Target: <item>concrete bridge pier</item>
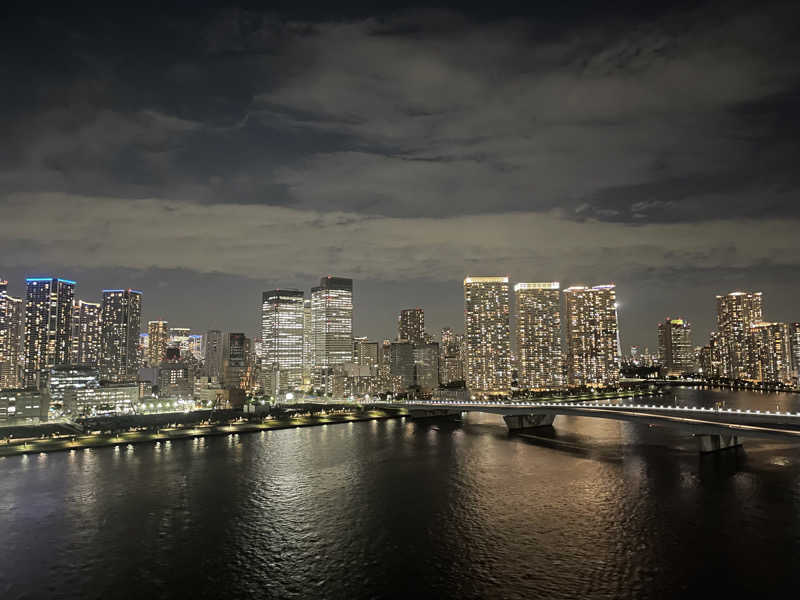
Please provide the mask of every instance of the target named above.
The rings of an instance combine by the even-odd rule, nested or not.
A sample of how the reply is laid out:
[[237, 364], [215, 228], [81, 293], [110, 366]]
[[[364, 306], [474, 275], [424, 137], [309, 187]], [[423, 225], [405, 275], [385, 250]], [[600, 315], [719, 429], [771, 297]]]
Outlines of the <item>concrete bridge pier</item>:
[[510, 432], [532, 428], [541, 427], [552, 427], [555, 418], [555, 414], [543, 414], [538, 414], [504, 415], [504, 419]]
[[408, 413], [410, 418], [414, 420], [431, 419], [442, 419], [455, 420], [461, 417], [461, 411], [457, 410], [444, 408], [440, 409], [435, 409], [409, 409]]
[[738, 436], [731, 434], [700, 434], [696, 436], [700, 453], [703, 454], [734, 448], [742, 445], [738, 440]]

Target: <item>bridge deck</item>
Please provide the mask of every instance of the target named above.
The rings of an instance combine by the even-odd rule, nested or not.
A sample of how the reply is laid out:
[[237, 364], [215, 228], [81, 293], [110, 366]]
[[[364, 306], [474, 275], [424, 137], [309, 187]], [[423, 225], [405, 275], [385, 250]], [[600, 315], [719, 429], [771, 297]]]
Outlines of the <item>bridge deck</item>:
[[739, 436], [758, 437], [790, 437], [800, 440], [800, 413], [703, 407], [630, 404], [612, 404], [597, 402], [572, 403], [564, 402], [461, 402], [416, 401], [401, 403], [376, 403], [396, 406], [401, 405], [411, 411], [441, 409], [464, 412], [478, 412], [503, 415], [564, 415], [641, 422], [660, 426], [675, 427], [697, 434], [707, 434], [734, 433]]

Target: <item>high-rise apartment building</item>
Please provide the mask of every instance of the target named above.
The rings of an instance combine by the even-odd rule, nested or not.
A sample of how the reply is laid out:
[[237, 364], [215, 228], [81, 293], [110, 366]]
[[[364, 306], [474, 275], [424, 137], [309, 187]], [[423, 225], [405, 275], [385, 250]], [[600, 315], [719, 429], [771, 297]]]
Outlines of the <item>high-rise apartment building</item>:
[[71, 365], [79, 365], [95, 369], [99, 368], [101, 333], [101, 304], [80, 300], [73, 305], [71, 344]]
[[223, 355], [224, 346], [223, 335], [220, 330], [208, 330], [205, 336], [204, 374], [209, 378], [215, 378], [219, 382], [222, 377]]
[[353, 341], [353, 361], [356, 365], [369, 368], [373, 376], [376, 374], [379, 361], [378, 342], [369, 341], [366, 337], [355, 337]]
[[303, 308], [304, 319], [303, 324], [303, 378], [304, 386], [310, 386], [312, 367], [314, 358], [313, 347], [313, 336], [312, 319], [311, 300], [305, 298]]
[[592, 287], [574, 286], [564, 290], [566, 317], [567, 371], [568, 385], [576, 387], [586, 386], [599, 387], [615, 386], [619, 383], [620, 371], [618, 329], [616, 303], [616, 291], [614, 285], [602, 285]]
[[7, 292], [7, 284], [6, 280], [0, 280], [0, 389], [19, 387], [22, 362], [22, 343], [24, 324], [23, 299], [11, 297]]
[[262, 293], [262, 370], [272, 373], [272, 389], [278, 392], [294, 390], [303, 384], [304, 330], [304, 291], [289, 289], [278, 289]]
[[502, 395], [510, 393], [511, 381], [511, 359], [509, 314], [510, 309], [508, 277], [468, 277], [464, 281], [465, 315], [464, 341], [466, 360], [466, 379], [468, 388], [476, 393], [486, 395]]
[[319, 286], [312, 288], [311, 293], [313, 367], [317, 386], [323, 384], [328, 370], [332, 367], [352, 361], [353, 345], [352, 341], [353, 301], [353, 279], [328, 276], [321, 278]]
[[800, 322], [794, 322], [789, 324], [790, 346], [791, 347], [793, 375], [796, 377], [800, 376]]
[[678, 375], [694, 371], [696, 367], [694, 349], [692, 345], [691, 326], [688, 322], [680, 318], [668, 318], [658, 325], [659, 361], [662, 366], [666, 370], [668, 375]]
[[753, 324], [750, 329], [752, 339], [753, 363], [750, 369], [752, 379], [760, 382], [771, 383], [791, 383], [792, 377], [790, 330], [787, 323], [759, 322]]
[[415, 383], [422, 395], [430, 395], [439, 385], [439, 344], [435, 342], [426, 343], [422, 342], [414, 345], [413, 353], [414, 359], [414, 365]]
[[734, 379], [753, 379], [755, 375], [755, 366], [753, 342], [750, 330], [752, 325], [762, 321], [763, 311], [763, 298], [760, 292], [753, 293], [736, 291], [723, 296], [717, 296], [717, 319], [722, 365], [722, 376]]
[[71, 328], [72, 308], [74, 299], [75, 281], [50, 277], [46, 278], [26, 278], [27, 292], [26, 296], [24, 353], [25, 357], [24, 378], [24, 387], [38, 387], [45, 383], [46, 375], [53, 366], [69, 364], [71, 356]]
[[441, 331], [440, 341], [439, 378], [440, 383], [447, 384], [458, 381], [464, 381], [464, 373], [461, 348], [463, 337], [454, 333], [451, 327], [444, 327]]
[[147, 356], [149, 365], [152, 367], [158, 366], [164, 358], [168, 344], [169, 336], [168, 322], [161, 320], [148, 321], [148, 351]]
[[138, 366], [138, 354], [142, 301], [142, 294], [139, 290], [125, 289], [110, 289], [102, 291], [102, 298], [100, 370], [101, 378], [114, 382], [125, 382], [136, 381]]
[[559, 281], [544, 283], [518, 283], [514, 286], [517, 314], [517, 349], [519, 365], [518, 379], [521, 389], [537, 390], [564, 386], [563, 371], [563, 355], [561, 341], [561, 302]]
[[699, 362], [699, 367], [704, 378], [709, 379], [715, 379], [722, 376], [722, 368], [721, 347], [718, 332], [714, 331], [710, 333], [709, 343], [701, 348]]
[[425, 328], [424, 327], [424, 312], [422, 308], [414, 308], [412, 309], [406, 309], [401, 311], [398, 317], [398, 341], [409, 341], [413, 343], [419, 343], [424, 341]]

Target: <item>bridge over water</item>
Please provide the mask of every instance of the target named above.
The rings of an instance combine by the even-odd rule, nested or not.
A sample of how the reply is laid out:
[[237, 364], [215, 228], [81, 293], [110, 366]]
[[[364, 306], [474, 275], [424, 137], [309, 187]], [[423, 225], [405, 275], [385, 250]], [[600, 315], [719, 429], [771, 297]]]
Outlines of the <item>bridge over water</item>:
[[513, 432], [540, 427], [552, 427], [557, 416], [563, 415], [616, 420], [643, 423], [653, 426], [675, 428], [697, 438], [700, 452], [710, 452], [740, 445], [740, 438], [748, 437], [793, 439], [800, 442], [800, 413], [688, 406], [673, 406], [629, 403], [611, 404], [607, 402], [499, 402], [471, 401], [447, 401], [375, 402], [376, 406], [393, 407], [404, 406], [412, 418], [454, 417], [466, 412], [476, 412], [502, 415], [509, 430]]

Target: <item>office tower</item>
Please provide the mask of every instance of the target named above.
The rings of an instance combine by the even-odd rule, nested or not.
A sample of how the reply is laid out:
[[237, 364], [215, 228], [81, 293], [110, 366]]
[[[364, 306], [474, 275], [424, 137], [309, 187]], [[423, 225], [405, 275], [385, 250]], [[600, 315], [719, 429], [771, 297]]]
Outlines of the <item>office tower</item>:
[[789, 324], [790, 344], [792, 359], [792, 366], [794, 377], [800, 376], [800, 322], [794, 322]]
[[508, 277], [468, 277], [464, 281], [465, 315], [464, 351], [466, 356], [466, 375], [467, 387], [474, 392], [485, 395], [503, 395], [510, 392], [511, 380], [511, 358], [509, 312], [510, 313]]
[[762, 321], [763, 307], [762, 293], [734, 292], [723, 296], [717, 296], [717, 320], [722, 363], [722, 376], [732, 379], [751, 379], [755, 377], [755, 369], [754, 352], [750, 331], [751, 325]]
[[[194, 381], [193, 372], [186, 362], [177, 360], [175, 361], [163, 361], [158, 368], [158, 378], [157, 382], [159, 399], [179, 399], [184, 400], [191, 399], [194, 391]], [[173, 349], [180, 351], [177, 347]]]
[[425, 343], [420, 342], [414, 345], [413, 353], [414, 357], [415, 379], [415, 383], [422, 395], [430, 395], [439, 385], [439, 344], [435, 342]]
[[169, 336], [168, 329], [168, 322], [160, 320], [148, 321], [148, 362], [151, 367], [158, 366], [164, 357], [168, 343]]
[[188, 349], [189, 355], [197, 361], [202, 361], [204, 354], [204, 336], [201, 334], [190, 334], [188, 337]]
[[790, 329], [787, 323], [759, 322], [751, 325], [750, 334], [752, 339], [753, 357], [753, 364], [751, 370], [751, 378], [757, 381], [769, 383], [779, 382], [784, 383], [790, 383], [792, 379]]
[[691, 336], [691, 325], [683, 319], [676, 319], [668, 318], [658, 325], [659, 361], [661, 365], [666, 371], [668, 375], [679, 375], [691, 372], [696, 368]]
[[313, 335], [312, 320], [311, 299], [304, 299], [303, 310], [304, 317], [303, 326], [303, 377], [305, 386], [310, 385], [314, 353], [313, 352]]
[[642, 354], [641, 347], [637, 345], [630, 346], [630, 359], [632, 364], [636, 366], [642, 366]]
[[313, 359], [313, 369], [315, 373], [315, 386], [323, 385], [330, 368], [352, 361], [352, 351], [353, 284], [352, 279], [328, 276], [322, 278], [318, 287], [311, 288], [311, 296]]
[[391, 342], [389, 350], [389, 374], [393, 377], [398, 378], [400, 391], [406, 391], [415, 384], [415, 367], [414, 344], [407, 341]]
[[71, 358], [71, 364], [97, 369], [99, 365], [101, 332], [101, 304], [79, 300], [73, 307], [72, 321]]
[[187, 357], [189, 353], [189, 340], [191, 331], [190, 328], [182, 327], [170, 327], [168, 330], [168, 335], [167, 346], [170, 347], [179, 348], [181, 356]]
[[223, 347], [222, 378], [226, 389], [239, 389], [247, 391], [252, 389], [254, 382], [254, 377], [252, 347], [252, 341], [241, 332], [225, 333]]
[[24, 327], [23, 299], [11, 297], [7, 292], [7, 284], [6, 280], [0, 280], [0, 389], [20, 387], [20, 373], [22, 365], [22, 335]]
[[398, 317], [398, 341], [409, 341], [413, 343], [419, 343], [424, 341], [424, 336], [425, 332], [424, 325], [424, 312], [422, 308], [415, 308], [411, 309], [406, 309], [401, 311]]
[[564, 290], [566, 313], [567, 369], [568, 385], [576, 387], [587, 386], [616, 386], [619, 381], [618, 329], [615, 285], [602, 285], [593, 287], [574, 286]]
[[205, 341], [204, 373], [209, 378], [216, 378], [217, 381], [221, 381], [223, 360], [223, 351], [224, 345], [222, 332], [219, 330], [210, 330], [206, 332]]
[[136, 381], [138, 366], [138, 349], [142, 301], [142, 292], [130, 289], [103, 289], [102, 306], [100, 368], [101, 378], [114, 382], [123, 382]]
[[518, 283], [514, 286], [517, 315], [517, 349], [519, 365], [518, 379], [521, 389], [537, 390], [560, 387], [564, 385], [563, 375], [563, 358], [561, 342], [561, 302], [559, 281], [545, 283]]
[[368, 367], [371, 371], [372, 375], [375, 375], [379, 361], [378, 343], [370, 341], [365, 337], [356, 337], [353, 341], [353, 362], [359, 366]]
[[64, 278], [26, 278], [27, 293], [26, 297], [24, 355], [25, 353], [24, 382], [25, 387], [38, 387], [43, 384], [49, 369], [57, 365], [69, 364], [71, 349], [70, 341], [72, 309], [74, 298], [75, 282]]
[[137, 358], [140, 368], [145, 365], [149, 365], [148, 357], [149, 353], [149, 334], [145, 332], [141, 332], [139, 336], [139, 341], [137, 351]]
[[99, 387], [98, 371], [97, 368], [78, 364], [80, 365], [62, 365], [53, 367], [50, 371], [48, 382], [48, 387], [50, 399], [52, 405], [63, 405], [65, 394], [68, 390], [74, 390]]
[[272, 389], [278, 393], [294, 390], [303, 384], [304, 328], [304, 291], [289, 289], [279, 289], [264, 292], [262, 298], [262, 368], [272, 373]]

